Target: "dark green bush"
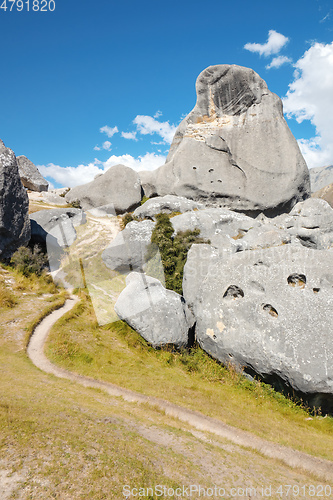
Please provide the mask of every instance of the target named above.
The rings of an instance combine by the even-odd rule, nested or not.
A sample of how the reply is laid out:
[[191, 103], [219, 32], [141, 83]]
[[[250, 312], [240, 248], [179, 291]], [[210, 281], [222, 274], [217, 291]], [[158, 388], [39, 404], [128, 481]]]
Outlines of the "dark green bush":
[[14, 253], [11, 259], [11, 264], [20, 272], [27, 277], [32, 274], [36, 274], [37, 276], [41, 276], [44, 270], [47, 268], [48, 264], [47, 256], [43, 253], [40, 247], [36, 245], [31, 251], [31, 248], [22, 246]]
[[192, 231], [188, 230], [184, 232], [178, 232], [173, 239], [172, 236], [174, 230], [168, 215], [161, 213], [156, 216], [156, 224], [151, 237], [151, 243], [147, 249], [146, 258], [147, 262], [156, 259], [157, 250], [159, 250], [163, 266], [165, 279], [165, 284], [166, 288], [176, 291], [177, 293], [182, 294], [183, 271], [189, 249], [193, 243], [207, 243], [207, 241], [199, 237], [200, 230], [196, 229]]

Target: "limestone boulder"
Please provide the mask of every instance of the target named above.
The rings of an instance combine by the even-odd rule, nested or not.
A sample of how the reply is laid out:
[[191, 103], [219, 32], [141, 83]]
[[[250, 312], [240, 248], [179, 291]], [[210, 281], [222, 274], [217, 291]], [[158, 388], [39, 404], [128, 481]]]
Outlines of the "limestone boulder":
[[133, 272], [126, 277], [126, 287], [121, 293], [115, 305], [115, 310], [119, 317], [125, 321], [143, 337], [148, 342], [154, 347], [160, 347], [171, 344], [179, 348], [187, 346], [191, 337], [191, 330], [194, 324], [194, 317], [186, 305], [183, 297], [173, 291], [166, 289], [159, 280], [141, 273]]
[[17, 161], [19, 169], [19, 173], [23, 186], [30, 190], [39, 192], [48, 191], [49, 184], [43, 177], [36, 166], [25, 156], [17, 156]]
[[63, 209], [59, 209], [41, 210], [30, 215], [31, 227], [31, 239], [33, 243], [44, 245], [52, 242], [53, 245], [58, 245], [62, 248], [68, 247], [76, 240], [76, 232], [75, 227], [85, 223], [86, 219], [85, 213], [82, 210], [73, 208], [69, 208]]
[[0, 260], [9, 259], [12, 255], [20, 246], [24, 246], [29, 242], [30, 236], [30, 224], [28, 212], [29, 206], [28, 196], [21, 182], [17, 161], [14, 152], [10, 149], [5, 147], [4, 143], [0, 139], [0, 236]]
[[286, 123], [280, 98], [268, 90], [266, 83], [253, 70], [235, 65], [219, 65], [209, 67], [200, 74], [196, 82], [197, 102], [193, 110], [180, 124], [175, 134], [166, 163], [153, 172], [140, 172], [142, 185], [146, 195], [156, 194], [162, 196], [169, 194], [186, 197], [213, 206], [221, 206], [253, 214], [261, 212], [271, 215], [287, 212], [298, 202], [309, 197], [310, 191], [309, 173], [296, 141]]
[[212, 248], [206, 250], [207, 258], [203, 261], [197, 245], [193, 245], [189, 252], [185, 267], [183, 288], [184, 296], [196, 319], [196, 338], [203, 349], [225, 365], [231, 364], [252, 376], [258, 376], [279, 389], [294, 392], [314, 406], [321, 406], [323, 411], [333, 411], [333, 366], [331, 362], [333, 354], [333, 321], [331, 312], [333, 301], [333, 250], [314, 250], [302, 246], [284, 245], [278, 247], [239, 252], [223, 259], [216, 257]]
[[123, 231], [119, 232], [102, 254], [102, 260], [108, 268], [123, 273], [128, 273], [132, 271], [137, 271], [142, 272], [145, 266], [147, 249], [151, 241], [152, 232], [156, 223], [148, 219], [140, 222], [134, 221], [127, 224]]
[[148, 200], [141, 206], [135, 209], [134, 216], [141, 218], [149, 217], [153, 219], [155, 215], [159, 213], [165, 213], [169, 214], [173, 212], [178, 212], [182, 213], [195, 210], [203, 209], [204, 205], [188, 199], [187, 198], [170, 195], [168, 195], [161, 197], [155, 197]]
[[296, 239], [304, 246], [317, 249], [330, 249], [333, 245], [333, 208], [324, 200], [316, 198], [310, 198], [305, 201], [298, 203], [289, 214], [282, 215], [273, 219], [272, 222], [275, 226], [285, 230], [295, 239]]
[[176, 232], [190, 230], [199, 229], [201, 237], [212, 240], [212, 242], [218, 239], [220, 235], [227, 235], [236, 238], [246, 233], [254, 224], [254, 219], [243, 214], [235, 212], [226, 208], [208, 208], [203, 210], [193, 211], [184, 213], [171, 218], [172, 224]]
[[133, 210], [139, 205], [142, 198], [142, 190], [138, 174], [130, 168], [123, 165], [115, 165], [109, 169], [103, 174], [96, 177], [93, 181], [83, 185], [74, 187], [66, 194], [65, 199], [68, 203], [78, 202], [83, 210], [87, 210], [99, 208], [103, 210], [106, 214], [121, 214]]

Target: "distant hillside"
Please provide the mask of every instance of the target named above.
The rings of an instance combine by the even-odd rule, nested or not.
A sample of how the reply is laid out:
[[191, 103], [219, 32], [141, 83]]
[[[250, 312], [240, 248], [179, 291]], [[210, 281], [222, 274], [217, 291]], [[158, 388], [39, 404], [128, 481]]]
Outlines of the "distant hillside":
[[[328, 202], [331, 206], [333, 209], [333, 183], [332, 183], [328, 185], [327, 185], [321, 189], [312, 194], [312, 197], [319, 198], [323, 199]], [[333, 167], [329, 167], [332, 168], [333, 168]]]
[[332, 183], [333, 183], [333, 165], [328, 166], [313, 168], [309, 170], [310, 174], [311, 186], [312, 194], [318, 191]]

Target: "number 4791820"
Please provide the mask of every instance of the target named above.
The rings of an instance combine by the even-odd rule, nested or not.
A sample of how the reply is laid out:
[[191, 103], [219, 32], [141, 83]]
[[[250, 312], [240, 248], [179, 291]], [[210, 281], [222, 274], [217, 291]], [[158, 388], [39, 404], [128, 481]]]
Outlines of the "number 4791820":
[[1, 9], [6, 12], [7, 10], [11, 11], [15, 10], [20, 12], [24, 10], [29, 11], [31, 10], [36, 12], [37, 11], [46, 12], [48, 11], [53, 12], [55, 9], [55, 0], [40, 0], [42, 1], [36, 0], [3, 0], [0, 6], [0, 10]]

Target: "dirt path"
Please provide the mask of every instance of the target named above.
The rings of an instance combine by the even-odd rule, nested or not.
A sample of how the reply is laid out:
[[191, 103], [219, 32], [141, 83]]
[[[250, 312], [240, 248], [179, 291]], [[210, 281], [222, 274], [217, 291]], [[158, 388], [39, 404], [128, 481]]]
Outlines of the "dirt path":
[[280, 460], [289, 466], [301, 469], [315, 475], [319, 478], [328, 481], [333, 481], [333, 462], [323, 460], [265, 440], [255, 436], [250, 433], [230, 426], [216, 419], [205, 416], [198, 412], [187, 409], [158, 398], [146, 396], [113, 384], [96, 380], [70, 372], [51, 363], [44, 354], [44, 347], [49, 331], [58, 319], [73, 308], [79, 299], [72, 295], [66, 302], [64, 306], [48, 316], [37, 326], [31, 339], [27, 350], [29, 357], [36, 366], [45, 372], [49, 373], [61, 378], [65, 378], [85, 386], [104, 390], [112, 396], [122, 397], [125, 401], [139, 403], [146, 403], [159, 408], [169, 415], [189, 424], [199, 431], [207, 431], [219, 436], [225, 438], [238, 445], [251, 448], [268, 457]]

